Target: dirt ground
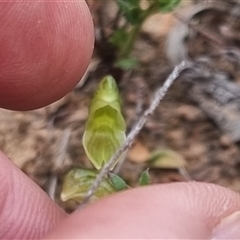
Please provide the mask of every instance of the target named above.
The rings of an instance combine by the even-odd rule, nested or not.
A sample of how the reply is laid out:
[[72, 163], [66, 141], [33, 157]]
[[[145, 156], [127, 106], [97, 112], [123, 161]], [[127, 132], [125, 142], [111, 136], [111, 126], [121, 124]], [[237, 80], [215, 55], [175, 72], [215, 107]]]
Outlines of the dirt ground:
[[[133, 147], [129, 152], [129, 156], [120, 171], [120, 175], [125, 179], [130, 186], [136, 186], [139, 174], [148, 167], [144, 161], [155, 149], [169, 149], [173, 151], [186, 161], [186, 175], [175, 169], [150, 169], [152, 183], [162, 183], [191, 180], [215, 183], [236, 191], [240, 193], [240, 148], [238, 139], [234, 139], [218, 123], [192, 94], [193, 90], [182, 77], [177, 79], [155, 112], [137, 138]], [[88, 113], [88, 105], [99, 81], [106, 70], [103, 60], [96, 49], [88, 72], [85, 78], [86, 82], [77, 86], [69, 95], [47, 107], [38, 110], [27, 112], [14, 112], [6, 110], [0, 110], [0, 149], [6, 153], [26, 174], [48, 192], [53, 178], [57, 176], [58, 182], [56, 201], [66, 209], [70, 206], [60, 202], [59, 197], [63, 173], [72, 166], [78, 166], [91, 167], [82, 147], [82, 137]], [[161, 86], [173, 68], [176, 57], [168, 52], [169, 34], [175, 25], [181, 23], [174, 12], [165, 14], [157, 14], [149, 19], [144, 25], [133, 54], [140, 60], [141, 66], [132, 72], [125, 73], [122, 79], [118, 83], [123, 103], [123, 111], [127, 124], [128, 133], [145, 108], [147, 108], [152, 99], [157, 88]], [[231, 79], [231, 83], [240, 84], [240, 73], [236, 63], [215, 54], [229, 47], [239, 48], [240, 38], [238, 31], [240, 27], [239, 15], [233, 10], [240, 5], [236, 1], [229, 1], [229, 5], [225, 6], [223, 1], [221, 15], [218, 9], [211, 7], [198, 12], [195, 5], [197, 1], [184, 1], [177, 13], [190, 12], [188, 16], [192, 15], [187, 36], [184, 40], [184, 48], [191, 59], [196, 60], [203, 57], [212, 63], [215, 72], [226, 73]], [[89, 0], [88, 2], [94, 18], [96, 29], [100, 27], [96, 16], [101, 4]], [[110, 21], [114, 11], [110, 10], [112, 5], [106, 4], [106, 21]], [[182, 38], [178, 37], [175, 42], [176, 54], [182, 50]], [[226, 107], [223, 103], [222, 108]]]

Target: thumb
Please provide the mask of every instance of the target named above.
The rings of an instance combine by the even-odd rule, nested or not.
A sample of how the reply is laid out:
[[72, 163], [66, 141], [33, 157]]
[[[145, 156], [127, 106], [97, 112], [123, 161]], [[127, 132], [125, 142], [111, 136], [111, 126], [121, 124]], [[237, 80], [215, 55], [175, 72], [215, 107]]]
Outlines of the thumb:
[[[112, 196], [90, 205], [68, 217], [52, 234], [47, 237], [47, 239], [82, 239], [106, 238], [110, 239], [123, 238], [139, 238], [144, 239], [148, 238], [163, 239], [220, 239], [223, 237], [226, 239], [233, 238], [240, 239], [239, 216], [236, 212], [240, 211], [240, 197], [235, 193], [227, 189], [211, 184], [191, 182], [193, 183], [178, 183], [159, 185], [126, 191]], [[233, 219], [237, 214], [238, 220], [237, 224]], [[229, 227], [225, 227], [227, 222]]]
[[0, 239], [36, 239], [41, 237], [54, 228], [66, 215], [42, 190], [23, 173], [10, 161], [0, 151], [0, 191], [1, 195], [0, 200]]

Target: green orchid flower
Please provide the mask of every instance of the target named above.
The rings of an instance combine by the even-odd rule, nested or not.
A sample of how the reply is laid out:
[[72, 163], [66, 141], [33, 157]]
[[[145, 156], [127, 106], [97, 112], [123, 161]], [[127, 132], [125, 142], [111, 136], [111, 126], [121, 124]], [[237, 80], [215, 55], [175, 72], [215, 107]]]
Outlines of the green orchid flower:
[[[85, 131], [83, 137], [83, 145], [86, 153], [89, 159], [97, 170], [101, 169], [110, 159], [123, 143], [126, 138], [125, 130], [126, 132], [126, 124], [121, 112], [121, 106], [119, 92], [115, 80], [110, 76], [106, 76], [100, 83], [91, 103], [89, 109], [89, 116], [85, 127]], [[124, 154], [120, 157], [124, 157]]]

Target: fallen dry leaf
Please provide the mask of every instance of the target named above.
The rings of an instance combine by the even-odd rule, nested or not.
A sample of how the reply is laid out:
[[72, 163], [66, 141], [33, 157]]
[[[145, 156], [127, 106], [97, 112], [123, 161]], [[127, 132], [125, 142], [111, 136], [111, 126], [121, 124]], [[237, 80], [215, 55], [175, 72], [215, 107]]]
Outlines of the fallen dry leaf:
[[161, 150], [158, 150], [152, 153], [152, 154], [149, 160], [149, 167], [154, 168], [173, 169], [178, 169], [186, 166], [187, 163], [185, 159], [178, 153], [171, 150], [165, 149]]
[[141, 142], [137, 141], [134, 145], [129, 151], [128, 156], [129, 160], [130, 160], [134, 162], [141, 163], [145, 162], [149, 159], [150, 155], [150, 152], [145, 145], [144, 146]]

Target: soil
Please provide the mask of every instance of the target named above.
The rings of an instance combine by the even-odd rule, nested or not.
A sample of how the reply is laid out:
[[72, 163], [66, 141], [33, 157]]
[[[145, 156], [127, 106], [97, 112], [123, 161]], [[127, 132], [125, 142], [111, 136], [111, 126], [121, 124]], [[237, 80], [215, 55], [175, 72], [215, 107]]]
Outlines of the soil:
[[[238, 142], [234, 140], [224, 131], [217, 124], [191, 96], [191, 90], [183, 79], [179, 78], [174, 83], [156, 111], [149, 119], [147, 123], [139, 135], [119, 173], [129, 185], [133, 187], [137, 185], [139, 176], [148, 166], [145, 160], [155, 149], [170, 149], [186, 160], [185, 168], [187, 175], [176, 169], [150, 169], [152, 184], [192, 180], [219, 184], [240, 193], [240, 147]], [[81, 82], [75, 89], [64, 98], [53, 104], [44, 108], [28, 112], [16, 112], [5, 110], [0, 110], [0, 149], [8, 155], [27, 175], [48, 192], [51, 185], [52, 178], [57, 176], [58, 182], [56, 196], [56, 200], [63, 208], [68, 209], [75, 208], [73, 203], [62, 203], [59, 198], [63, 174], [73, 166], [92, 167], [85, 154], [82, 145], [82, 138], [84, 127], [88, 114], [88, 106], [95, 90], [102, 76], [109, 71], [104, 60], [96, 47], [92, 62], [85, 77], [85, 83]], [[141, 66], [134, 71], [123, 73], [123, 77], [118, 82], [120, 92], [122, 97], [123, 111], [127, 125], [127, 133], [131, 130], [136, 121], [152, 100], [155, 92], [163, 83], [173, 68], [172, 63], [166, 55], [166, 44], [169, 33], [175, 25], [181, 23], [177, 19], [175, 13], [155, 14], [144, 25], [133, 53], [140, 61]], [[190, 32], [184, 45], [189, 55], [193, 60], [203, 56], [212, 59], [213, 54], [229, 46], [239, 48], [240, 39], [236, 31], [240, 26], [239, 16], [233, 14], [233, 9], [238, 5], [237, 1], [229, 1], [229, 5], [224, 7], [223, 14], [219, 14], [218, 10], [211, 8], [207, 11], [195, 14], [192, 21], [195, 26], [190, 26]], [[100, 26], [99, 19], [99, 11], [102, 1], [94, 1], [88, 0], [95, 22], [96, 30], [102, 27], [105, 28], [114, 16], [115, 7], [106, 1], [105, 10], [105, 25]], [[240, 80], [240, 75], [231, 61], [223, 61], [221, 57], [214, 57], [214, 71], [229, 73], [232, 82], [239, 84]], [[190, 7], [196, 9], [194, 1], [185, 1], [179, 9], [179, 14]], [[195, 27], [200, 25], [204, 33]]]

